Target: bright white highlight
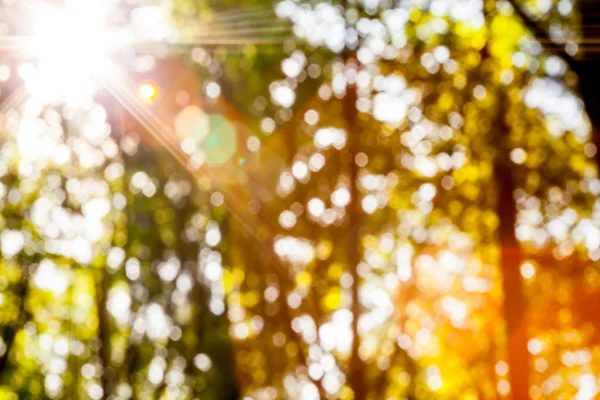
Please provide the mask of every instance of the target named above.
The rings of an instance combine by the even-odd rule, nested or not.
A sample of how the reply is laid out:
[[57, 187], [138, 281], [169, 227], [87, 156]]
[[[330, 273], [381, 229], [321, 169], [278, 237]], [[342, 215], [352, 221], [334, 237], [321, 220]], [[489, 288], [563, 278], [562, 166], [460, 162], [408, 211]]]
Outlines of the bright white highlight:
[[31, 39], [26, 47], [26, 52], [35, 59], [35, 70], [23, 78], [34, 99], [43, 104], [63, 103], [72, 107], [81, 107], [90, 102], [97, 88], [92, 76], [99, 74], [105, 74], [113, 67], [108, 55], [122, 40], [117, 40], [117, 33], [109, 30], [105, 24], [111, 5], [111, 1], [93, 0], [95, 1], [69, 1], [62, 7], [35, 7], [32, 19], [33, 26]]

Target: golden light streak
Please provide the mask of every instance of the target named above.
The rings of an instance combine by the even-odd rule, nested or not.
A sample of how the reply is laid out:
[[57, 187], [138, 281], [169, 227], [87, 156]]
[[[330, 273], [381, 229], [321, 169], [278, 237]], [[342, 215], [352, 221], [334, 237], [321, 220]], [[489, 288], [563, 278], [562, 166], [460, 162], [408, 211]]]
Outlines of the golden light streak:
[[264, 4], [255, 6], [247, 7], [240, 9], [232, 9], [221, 11], [217, 11], [211, 16], [212, 20], [223, 21], [228, 20], [247, 19], [250, 17], [257, 15], [263, 15], [274, 14], [273, 4]]
[[[88, 9], [80, 4], [76, 10], [54, 9], [59, 17], [46, 19], [36, 30], [32, 36], [19, 36], [0, 38], [0, 51], [9, 51], [36, 58], [40, 64], [45, 65], [45, 72], [36, 76], [36, 84], [46, 84], [64, 81], [70, 86], [74, 84], [73, 75], [89, 77], [92, 82], [107, 90], [124, 108], [130, 112], [156, 141], [162, 146], [196, 179], [209, 179], [225, 196], [225, 204], [229, 211], [262, 246], [274, 260], [279, 260], [273, 249], [273, 237], [259, 237], [256, 228], [259, 224], [258, 217], [250, 212], [242, 200], [243, 196], [237, 195], [217, 180], [209, 169], [190, 164], [190, 159], [177, 144], [179, 139], [172, 128], [158, 118], [147, 106], [160, 94], [157, 86], [150, 82], [144, 82], [138, 86], [138, 93], [131, 91], [125, 83], [129, 81], [122, 73], [122, 69], [96, 68], [97, 61], [109, 61], [109, 55], [118, 51], [108, 45], [115, 39], [115, 32], [109, 27], [105, 27], [102, 13], [91, 16], [93, 23], [87, 26]], [[117, 48], [156, 44], [162, 44], [170, 47], [208, 45], [242, 45], [279, 44], [296, 38], [290, 36], [264, 36], [268, 33], [290, 32], [289, 26], [260, 26], [229, 30], [224, 28], [245, 17], [251, 25], [253, 15], [265, 15], [273, 11], [246, 12], [246, 10], [237, 14], [217, 14], [214, 29], [174, 40], [154, 40], [125, 36], [127, 40], [119, 42]], [[7, 110], [26, 99], [26, 90], [24, 86], [9, 98], [2, 107]], [[277, 226], [278, 219], [264, 209], [261, 213], [262, 222], [271, 227]], [[49, 100], [44, 95], [59, 92], [65, 88], [55, 85], [50, 88], [42, 88], [41, 101]], [[36, 7], [28, 4], [31, 16], [35, 14]], [[61, 24], [57, 32], [52, 32], [57, 23]], [[40, 87], [31, 93], [40, 95]], [[103, 13], [109, 13], [104, 2], [104, 8]], [[82, 60], [81, 49], [87, 56]], [[111, 67], [118, 68], [118, 63], [112, 63]], [[283, 272], [286, 276], [290, 272], [284, 268]], [[91, 57], [96, 63], [89, 64]], [[81, 81], [74, 87], [79, 88]]]
[[6, 112], [12, 109], [15, 109], [21, 106], [28, 97], [28, 92], [24, 85], [20, 85], [5, 99], [3, 101], [0, 105], [0, 115], [5, 116]]
[[[208, 178], [224, 196], [224, 203], [231, 215], [238, 220], [247, 232], [251, 234], [272, 258], [278, 260], [279, 258], [273, 250], [273, 238], [266, 239], [259, 236], [256, 228], [260, 221], [239, 200], [241, 196], [235, 194], [225, 185], [221, 185], [209, 169], [194, 168], [190, 165], [188, 157], [183, 153], [179, 147], [174, 145], [172, 139], [177, 137], [173, 129], [163, 122], [143, 104], [140, 100], [113, 78], [106, 77], [97, 81], [129, 112], [138, 120], [151, 136], [161, 144], [188, 172], [195, 179], [200, 180]], [[277, 225], [277, 219], [270, 215], [262, 222], [271, 228]], [[282, 266], [278, 261], [277, 265]], [[289, 275], [290, 271], [285, 270]]]
[[228, 26], [218, 26], [210, 26], [202, 28], [200, 32], [191, 38], [201, 38], [217, 36], [231, 36], [240, 35], [239, 38], [246, 37], [251, 34], [286, 32], [290, 32], [292, 28], [288, 25], [257, 27], [253, 27], [233, 29], [222, 29]]

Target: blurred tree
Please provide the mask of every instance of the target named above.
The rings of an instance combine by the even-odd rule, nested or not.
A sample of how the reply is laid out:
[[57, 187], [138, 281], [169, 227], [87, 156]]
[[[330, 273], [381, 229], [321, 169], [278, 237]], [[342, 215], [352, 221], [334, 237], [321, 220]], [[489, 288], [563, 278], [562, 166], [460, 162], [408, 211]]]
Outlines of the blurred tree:
[[[119, 107], [109, 107], [110, 124], [105, 110], [99, 103], [90, 110], [63, 118], [59, 110], [49, 108], [35, 114], [14, 110], [8, 114], [3, 141], [2, 260], [1, 345], [0, 372], [1, 398], [142, 398], [146, 397], [165, 398], [231, 399], [236, 397], [222, 287], [219, 282], [228, 246], [220, 227], [227, 224], [224, 214], [214, 211], [206, 188], [198, 189], [189, 173], [150, 141], [140, 146], [138, 133], [128, 131]], [[43, 147], [34, 146], [35, 141], [46, 143]]]
[[[196, 74], [173, 62], [150, 73], [140, 91], [145, 108], [120, 93], [117, 97], [139, 122], [121, 117], [121, 106], [93, 104], [82, 111], [36, 107], [30, 103], [7, 114], [3, 155], [0, 303], [0, 398], [234, 398], [236, 380], [243, 396], [258, 399], [295, 398], [379, 399], [592, 397], [597, 394], [597, 326], [589, 305], [595, 302], [600, 279], [593, 262], [600, 258], [600, 220], [595, 210], [600, 183], [590, 158], [599, 152], [589, 142], [590, 122], [573, 91], [577, 74], [588, 111], [594, 108], [591, 51], [580, 60], [575, 54], [577, 12], [569, 0], [514, 3], [503, 1], [291, 1], [272, 2], [223, 0], [210, 2], [177, 0], [172, 11], [180, 32], [169, 50], [180, 53]], [[568, 41], [564, 52], [551, 46], [557, 36]], [[583, 15], [583, 37], [589, 40], [591, 21]], [[228, 332], [234, 342], [235, 370], [231, 363]], [[549, 26], [546, 37], [534, 19]]]
[[[247, 91], [223, 93], [249, 115], [248, 124], [262, 130], [260, 150], [249, 156], [244, 165], [255, 188], [248, 188], [248, 213], [259, 215], [259, 259], [244, 252], [249, 242], [233, 240], [240, 254], [232, 273], [229, 299], [233, 338], [237, 340], [238, 367], [244, 391], [258, 398], [307, 396], [380, 398], [382, 393], [397, 397], [528, 398], [538, 392], [528, 379], [535, 369], [529, 354], [536, 354], [530, 291], [525, 292], [522, 281], [529, 273], [528, 257], [541, 257], [549, 247], [559, 259], [582, 249], [581, 239], [546, 232], [556, 225], [548, 211], [542, 211], [549, 223], [530, 234], [531, 198], [565, 189], [582, 222], [589, 215], [594, 196], [586, 188], [594, 177], [586, 118], [569, 88], [571, 78], [563, 61], [543, 50], [508, 2], [350, 2], [346, 4], [282, 1], [275, 6], [277, 16], [291, 21], [296, 39], [284, 40], [283, 55], [254, 53], [252, 58], [282, 65], [283, 77], [271, 77], [273, 69], [250, 73], [244, 79], [269, 90], [270, 102], [258, 92], [254, 101]], [[575, 18], [571, 6], [550, 4], [567, 26]], [[250, 359], [266, 367], [256, 372]], [[220, 76], [225, 88], [231, 75]], [[535, 371], [542, 364], [536, 356]], [[278, 360], [274, 371], [270, 359]], [[273, 260], [272, 248], [280, 260]]]

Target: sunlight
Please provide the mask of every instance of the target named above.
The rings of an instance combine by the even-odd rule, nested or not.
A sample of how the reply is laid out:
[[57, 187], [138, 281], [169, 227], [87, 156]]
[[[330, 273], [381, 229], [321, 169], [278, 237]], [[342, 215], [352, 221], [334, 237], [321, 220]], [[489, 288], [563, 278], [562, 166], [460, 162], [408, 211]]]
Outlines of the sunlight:
[[141, 100], [146, 103], [151, 103], [158, 97], [159, 93], [158, 87], [154, 83], [150, 82], [144, 82], [138, 86], [138, 95]]
[[99, 1], [74, 2], [70, 1], [61, 7], [37, 7], [33, 9], [32, 21], [33, 25], [32, 35], [26, 46], [26, 52], [35, 59], [35, 67], [23, 78], [34, 99], [38, 100], [44, 104], [63, 103], [75, 107], [80, 107], [90, 100], [97, 89], [91, 77], [95, 74], [106, 75], [114, 66], [108, 54], [128, 41], [117, 30], [107, 25], [106, 21], [111, 8], [111, 2]]

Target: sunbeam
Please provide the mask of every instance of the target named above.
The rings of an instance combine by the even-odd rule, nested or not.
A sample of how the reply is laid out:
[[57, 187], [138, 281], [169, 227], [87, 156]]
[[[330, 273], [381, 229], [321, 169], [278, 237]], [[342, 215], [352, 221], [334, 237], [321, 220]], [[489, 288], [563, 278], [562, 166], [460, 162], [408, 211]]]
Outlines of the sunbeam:
[[67, 1], [60, 7], [44, 2], [25, 2], [7, 12], [10, 18], [20, 22], [18, 35], [7, 35], [0, 37], [0, 54], [26, 61], [31, 60], [34, 64], [27, 68], [25, 82], [32, 95], [45, 103], [65, 103], [71, 106], [80, 106], [95, 93], [96, 88], [91, 85], [90, 73], [99, 76], [108, 75], [122, 67], [119, 62], [120, 55], [127, 52], [153, 52], [157, 46], [165, 46], [177, 53], [183, 47], [208, 46], [242, 46], [246, 45], [265, 46], [277, 45], [296, 40], [292, 34], [290, 24], [277, 19], [271, 5], [263, 5], [247, 9], [236, 9], [216, 13], [206, 20], [194, 21], [193, 28], [180, 32], [173, 29], [164, 13], [157, 8], [148, 6], [142, 7], [131, 13], [130, 21], [124, 24], [116, 25], [110, 23], [111, 15], [119, 10], [115, 1], [97, 1], [82, 2]]
[[183, 166], [194, 179], [208, 178], [218, 191], [224, 193], [224, 203], [230, 213], [240, 224], [263, 248], [274, 260], [278, 257], [274, 252], [272, 241], [260, 237], [256, 231], [257, 224], [261, 222], [266, 224], [271, 229], [275, 229], [277, 222], [276, 218], [267, 210], [266, 218], [259, 219], [247, 210], [246, 205], [239, 201], [240, 195], [233, 192], [228, 186], [220, 183], [210, 169], [201, 168], [190, 164], [190, 158], [182, 151], [180, 147], [175, 145], [177, 135], [169, 125], [163, 121], [154, 113], [136, 96], [118, 80], [110, 77], [102, 77], [97, 80], [144, 128], [147, 132]]
[[3, 116], [10, 110], [19, 108], [24, 102], [28, 96], [28, 91], [24, 85], [21, 85], [14, 90], [13, 90], [11, 94], [5, 99], [3, 101], [0, 105], [0, 115]]
[[228, 10], [215, 11], [212, 15], [214, 19], [219, 20], [224, 20], [239, 19], [243, 18], [246, 19], [250, 16], [259, 15], [270, 14], [274, 14], [273, 10], [274, 4], [262, 4], [257, 6], [245, 7], [241, 9], [239, 8], [226, 9]]
[[[255, 227], [265, 223], [271, 232], [276, 230], [277, 219], [268, 208], [256, 214], [251, 213], [239, 194], [234, 193], [232, 188], [218, 181], [211, 168], [202, 168], [203, 162], [184, 152], [179, 143], [180, 139], [168, 122], [161, 119], [143, 100], [151, 101], [156, 92], [136, 93], [131, 88], [136, 86], [125, 65], [120, 60], [123, 52], [131, 51], [151, 54], [159, 46], [166, 46], [173, 53], [184, 47], [213, 46], [279, 45], [295, 40], [289, 24], [277, 19], [270, 4], [247, 9], [229, 10], [215, 13], [209, 20], [186, 32], [178, 33], [167, 23], [167, 19], [155, 8], [143, 7], [132, 15], [132, 20], [125, 24], [116, 26], [109, 24], [111, 13], [116, 11], [114, 1], [96, 1], [82, 2], [68, 1], [59, 7], [45, 3], [23, 3], [26, 9], [13, 12], [13, 18], [21, 17], [31, 29], [18, 35], [0, 37], [0, 52], [8, 57], [25, 60], [20, 73], [24, 83], [8, 97], [0, 107], [2, 113], [19, 106], [28, 98], [34, 100], [35, 104], [62, 105], [72, 108], [86, 107], [99, 90], [105, 90], [140, 123], [146, 132], [197, 180], [208, 179], [217, 190], [224, 194], [224, 203], [231, 214], [274, 260], [279, 259], [273, 249], [274, 238], [260, 236]], [[250, 175], [250, 180], [260, 188], [260, 183]], [[286, 274], [290, 271], [282, 269], [280, 273]]]

